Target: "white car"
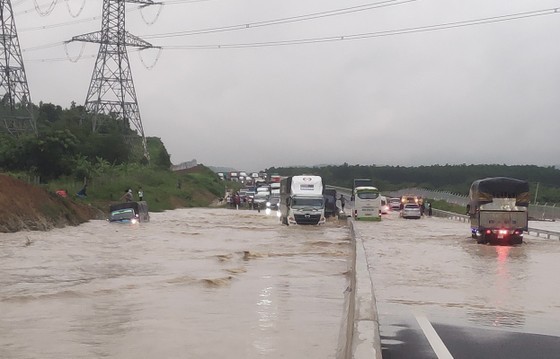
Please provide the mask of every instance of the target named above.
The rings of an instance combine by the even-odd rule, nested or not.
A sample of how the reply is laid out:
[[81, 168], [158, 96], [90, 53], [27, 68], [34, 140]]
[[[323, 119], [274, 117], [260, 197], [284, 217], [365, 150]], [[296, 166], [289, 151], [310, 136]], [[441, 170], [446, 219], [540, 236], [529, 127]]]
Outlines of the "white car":
[[412, 218], [417, 219], [421, 218], [421, 210], [419, 205], [410, 203], [406, 203], [401, 211], [400, 216], [403, 218]]
[[389, 201], [389, 205], [392, 211], [393, 210], [400, 210], [401, 202], [400, 198], [390, 198]]

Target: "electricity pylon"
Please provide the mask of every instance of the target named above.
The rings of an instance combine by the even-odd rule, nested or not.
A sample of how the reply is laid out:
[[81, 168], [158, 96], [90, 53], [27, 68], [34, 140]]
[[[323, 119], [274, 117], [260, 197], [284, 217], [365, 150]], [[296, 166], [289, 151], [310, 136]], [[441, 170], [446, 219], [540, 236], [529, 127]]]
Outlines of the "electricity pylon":
[[145, 137], [128, 57], [127, 46], [134, 46], [142, 49], [153, 48], [151, 44], [125, 31], [125, 2], [137, 3], [145, 6], [155, 4], [150, 0], [103, 0], [102, 30], [73, 37], [70, 41], [79, 41], [95, 43], [99, 43], [100, 47], [85, 103], [85, 109], [93, 115], [93, 131], [97, 130], [98, 115], [103, 114], [121, 121], [129, 128], [131, 122], [141, 135], [144, 151], [144, 156], [149, 159]]
[[37, 134], [36, 124], [32, 112], [32, 104], [28, 85], [25, 73], [23, 61], [10, 0], [0, 0], [0, 20], [1, 22], [0, 45], [0, 119], [5, 129], [11, 134], [17, 136], [23, 133], [31, 133]]

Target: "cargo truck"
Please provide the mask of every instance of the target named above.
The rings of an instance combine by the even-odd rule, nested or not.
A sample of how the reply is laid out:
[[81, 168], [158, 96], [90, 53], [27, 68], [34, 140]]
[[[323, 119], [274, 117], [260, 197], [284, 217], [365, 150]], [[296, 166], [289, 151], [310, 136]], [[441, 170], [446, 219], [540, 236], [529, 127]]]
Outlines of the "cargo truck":
[[323, 184], [321, 176], [307, 175], [299, 175], [282, 178], [280, 184], [280, 219], [281, 223], [286, 225], [303, 224], [311, 225], [324, 224], [326, 220], [324, 210]]
[[493, 177], [477, 180], [472, 183], [469, 193], [469, 203], [467, 207], [467, 213], [470, 218], [472, 236], [479, 243], [497, 243], [521, 244], [523, 240], [523, 233], [528, 230], [528, 209], [530, 198], [528, 181], [505, 177]]

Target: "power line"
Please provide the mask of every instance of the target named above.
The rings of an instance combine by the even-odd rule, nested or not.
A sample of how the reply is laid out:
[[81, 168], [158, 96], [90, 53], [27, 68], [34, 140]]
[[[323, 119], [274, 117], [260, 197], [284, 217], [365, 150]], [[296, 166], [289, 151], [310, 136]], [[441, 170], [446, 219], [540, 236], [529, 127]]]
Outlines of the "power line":
[[[290, 17], [249, 23], [231, 26], [192, 30], [170, 33], [155, 35], [144, 35], [143, 38], [162, 38], [182, 36], [239, 30], [296, 22], [304, 21], [331, 16], [341, 15], [369, 10], [379, 8], [391, 6], [400, 5], [418, 0], [387, 0], [385, 1], [366, 4], [350, 7], [308, 14]], [[96, 17], [68, 22], [22, 29], [19, 32], [42, 30], [80, 23], [88, 22], [94, 19], [101, 19], [100, 15]], [[27, 52], [63, 45], [63, 42], [53, 43], [55, 44], [41, 45], [24, 49], [23, 52]], [[188, 3], [202, 1], [212, 1], [210, 0], [177, 0], [164, 2], [164, 4]], [[140, 7], [127, 10], [125, 12], [138, 11]]]
[[18, 31], [20, 32], [24, 32], [42, 30], [67, 26], [76, 24], [85, 23], [96, 20], [100, 20], [102, 16], [94, 16], [94, 17], [72, 21], [54, 24], [25, 28], [24, 28]]
[[51, 48], [63, 45], [65, 43], [63, 42], [57, 42], [55, 43], [45, 44], [27, 48], [22, 50], [22, 52], [27, 52], [44, 49]]
[[[320, 18], [347, 14], [385, 7], [399, 5], [416, 1], [418, 0], [387, 0], [385, 1], [366, 4], [345, 8], [332, 10], [284, 18], [261, 21], [249, 23], [220, 27], [175, 32], [151, 35], [141, 35], [145, 38], [161, 38], [185, 36], [201, 34], [241, 30], [252, 28], [282, 24], [305, 21]], [[24, 28], [18, 31], [22, 32], [42, 30], [89, 22], [99, 20], [101, 16], [96, 16], [90, 18], [48, 25]], [[188, 3], [212, 1], [213, 0], [188, 0], [184, 1], [178, 0], [173, 1], [165, 1], [160, 4], [165, 5], [174, 5]], [[131, 8], [125, 11], [128, 12], [138, 11], [141, 7]], [[25, 13], [32, 11], [33, 10], [29, 10]]]
[[226, 44], [202, 45], [164, 46], [161, 48], [174, 50], [185, 49], [193, 50], [200, 49], [222, 49], [245, 48], [270, 47], [319, 43], [350, 40], [356, 40], [392, 36], [415, 33], [437, 31], [462, 27], [489, 24], [516, 20], [540, 16], [557, 14], [560, 12], [560, 8], [553, 8], [551, 9], [539, 10], [510, 14], [478, 19], [468, 20], [431, 25], [373, 32], [356, 34], [322, 37], [264, 42]]
[[[219, 49], [248, 48], [282, 46], [309, 44], [351, 40], [357, 40], [373, 38], [394, 36], [407, 34], [437, 31], [462, 27], [472, 26], [504, 22], [534, 17], [540, 16], [551, 15], [560, 13], [560, 8], [552, 8], [550, 9], [538, 10], [497, 16], [477, 19], [468, 20], [416, 27], [412, 27], [393, 30], [386, 30], [366, 33], [312, 38], [277, 41], [248, 43], [228, 44], [200, 45], [166, 46], [160, 48], [170, 50], [196, 50]], [[28, 61], [39, 61], [43, 62], [52, 61], [65, 61], [64, 57], [59, 59], [43, 59], [25, 60]], [[30, 50], [56, 46], [64, 43], [54, 43], [56, 44], [44, 45], [29, 49]]]
[[[214, 0], [171, 0], [167, 1], [158, 2], [157, 4], [166, 5], [178, 5], [191, 3], [206, 2]], [[37, 12], [37, 9], [35, 7], [25, 10], [21, 10], [13, 15], [18, 16]], [[127, 13], [133, 11], [139, 10], [143, 6], [140, 6], [132, 9], [126, 10]], [[85, 21], [90, 21], [97, 20], [98, 16], [85, 19]], [[61, 24], [73, 24], [77, 22], [83, 22], [81, 21], [77, 21], [75, 22], [67, 22]], [[19, 5], [28, 0], [21, 0], [16, 3]], [[32, 28], [38, 30], [42, 28], [38, 27], [36, 28]], [[56, 3], [60, 0], [55, 0]], [[12, 5], [15, 6], [15, 3]], [[26, 30], [29, 31], [29, 29]]]
[[211, 33], [233, 31], [275, 25], [299, 22], [334, 16], [342, 15], [386, 7], [400, 5], [416, 1], [418, 0], [387, 0], [379, 2], [366, 4], [350, 7], [313, 13], [283, 18], [248, 23], [228, 26], [175, 32], [161, 34], [143, 35], [144, 38], [164, 38], [186, 36]]

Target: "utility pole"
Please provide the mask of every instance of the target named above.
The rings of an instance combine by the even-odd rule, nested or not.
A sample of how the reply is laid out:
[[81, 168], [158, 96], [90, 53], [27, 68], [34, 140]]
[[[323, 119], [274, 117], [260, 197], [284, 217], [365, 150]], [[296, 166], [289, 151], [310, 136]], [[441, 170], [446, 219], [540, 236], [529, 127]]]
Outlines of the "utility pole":
[[126, 2], [142, 4], [146, 6], [156, 4], [150, 0], [103, 0], [102, 27], [101, 31], [94, 32], [73, 37], [70, 41], [80, 41], [100, 44], [99, 51], [86, 99], [85, 108], [93, 117], [92, 123], [94, 132], [98, 126], [99, 114], [107, 115], [118, 121], [122, 121], [124, 126], [129, 127], [132, 123], [141, 136], [145, 156], [149, 161], [149, 155], [132, 77], [127, 50], [127, 46], [134, 46], [142, 49], [153, 48], [151, 44], [127, 32], [125, 28], [125, 6]]
[[31, 98], [25, 72], [11, 4], [10, 0], [0, 0], [0, 19], [1, 23], [0, 36], [0, 119], [4, 129], [14, 136], [18, 136], [27, 133], [33, 133], [37, 136], [37, 127], [32, 112], [32, 107]]

